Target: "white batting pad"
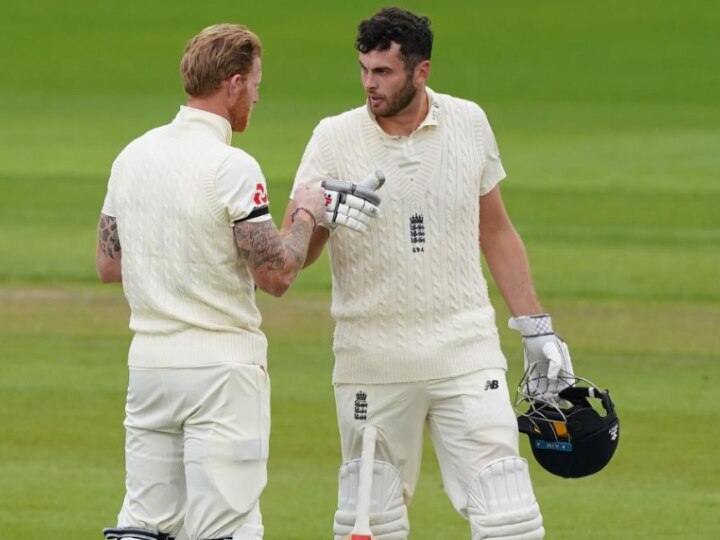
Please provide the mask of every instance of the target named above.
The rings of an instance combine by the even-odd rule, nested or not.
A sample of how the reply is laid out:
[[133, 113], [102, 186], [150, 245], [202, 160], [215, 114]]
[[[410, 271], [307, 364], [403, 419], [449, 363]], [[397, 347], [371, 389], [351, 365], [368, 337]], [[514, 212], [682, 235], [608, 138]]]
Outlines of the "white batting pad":
[[[373, 535], [379, 540], [406, 540], [409, 533], [409, 522], [403, 498], [403, 486], [398, 472], [391, 464], [381, 461], [374, 461], [370, 507], [370, 525]], [[355, 512], [357, 504], [360, 465], [361, 461], [357, 459], [346, 463], [340, 468], [339, 477], [338, 508], [335, 514], [334, 532], [335, 540], [341, 540], [343, 536], [350, 535], [355, 523]]]
[[477, 474], [472, 483], [468, 499], [468, 514], [471, 524], [472, 540], [492, 539], [497, 540], [538, 540], [544, 538], [545, 531], [542, 525], [542, 517], [532, 489], [527, 463], [525, 459], [518, 457], [508, 457], [496, 460], [490, 463]]

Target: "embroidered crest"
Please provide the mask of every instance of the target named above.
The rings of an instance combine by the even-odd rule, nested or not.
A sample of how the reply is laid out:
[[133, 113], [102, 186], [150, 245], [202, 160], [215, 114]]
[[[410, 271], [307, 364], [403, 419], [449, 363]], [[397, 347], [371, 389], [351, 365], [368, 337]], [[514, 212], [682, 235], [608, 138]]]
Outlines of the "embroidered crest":
[[410, 225], [410, 241], [412, 245], [412, 253], [424, 252], [424, 246], [421, 245], [425, 243], [424, 215], [417, 213], [409, 217]]
[[367, 399], [367, 395], [364, 391], [360, 391], [356, 393], [356, 397], [354, 405], [354, 418], [357, 420], [366, 420], [367, 418], [368, 404]]

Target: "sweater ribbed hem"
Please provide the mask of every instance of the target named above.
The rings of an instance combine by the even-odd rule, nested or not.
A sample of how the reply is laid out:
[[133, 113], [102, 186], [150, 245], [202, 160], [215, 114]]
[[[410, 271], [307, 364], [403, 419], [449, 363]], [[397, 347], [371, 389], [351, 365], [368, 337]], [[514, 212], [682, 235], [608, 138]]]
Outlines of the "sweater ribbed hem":
[[373, 384], [414, 382], [458, 376], [482, 369], [493, 368], [507, 369], [507, 361], [496, 339], [483, 341], [449, 347], [444, 347], [435, 351], [416, 351], [414, 355], [407, 351], [364, 351], [359, 354], [337, 354], [333, 375], [333, 383], [348, 383]]
[[132, 367], [153, 368], [174, 368], [195, 367], [234, 362], [267, 367], [267, 340], [262, 333], [249, 333], [216, 332], [208, 330], [194, 328], [166, 335], [147, 334], [137, 333], [132, 340], [128, 357], [128, 365]]

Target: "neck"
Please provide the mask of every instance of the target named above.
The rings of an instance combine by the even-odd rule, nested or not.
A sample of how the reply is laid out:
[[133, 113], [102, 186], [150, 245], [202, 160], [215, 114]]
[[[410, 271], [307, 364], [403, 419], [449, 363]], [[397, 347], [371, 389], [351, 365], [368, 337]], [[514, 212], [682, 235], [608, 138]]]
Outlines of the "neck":
[[390, 117], [375, 117], [378, 123], [385, 133], [394, 136], [408, 136], [415, 131], [427, 116], [429, 109], [429, 98], [424, 87], [421, 87], [409, 105], [397, 114]]
[[205, 97], [190, 97], [187, 102], [187, 106], [190, 107], [208, 112], [213, 113], [230, 121], [230, 116], [226, 105], [222, 99], [220, 99], [219, 92], [213, 95]]

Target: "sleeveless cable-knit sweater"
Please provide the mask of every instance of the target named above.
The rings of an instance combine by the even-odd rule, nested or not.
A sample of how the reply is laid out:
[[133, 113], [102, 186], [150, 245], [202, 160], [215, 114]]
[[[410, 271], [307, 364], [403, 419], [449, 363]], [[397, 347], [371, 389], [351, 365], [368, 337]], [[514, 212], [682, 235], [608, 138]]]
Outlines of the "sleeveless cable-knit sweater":
[[231, 133], [227, 121], [210, 113], [184, 107], [171, 124], [152, 130], [128, 145], [116, 159], [109, 184], [108, 200], [116, 217], [122, 253], [122, 274], [123, 288], [131, 309], [130, 327], [135, 333], [129, 353], [129, 365], [136, 367], [190, 367], [229, 362], [266, 365], [267, 340], [259, 328], [261, 317], [255, 303], [254, 282], [244, 262], [239, 258], [228, 213], [217, 198], [214, 181], [219, 167], [231, 152], [243, 152], [229, 145]]
[[[431, 101], [429, 116], [436, 120], [413, 133], [409, 138], [425, 137], [417, 163], [399, 165], [390, 148], [397, 141], [383, 132], [365, 106], [322, 121], [312, 135], [332, 174], [342, 180], [357, 181], [378, 168], [386, 174], [386, 184], [379, 190], [381, 215], [371, 223], [368, 234], [359, 234], [341, 227], [331, 233], [329, 244], [333, 281], [332, 314], [336, 321], [334, 349], [336, 359], [333, 380], [338, 383], [394, 383], [450, 377], [484, 368], [507, 367], [500, 348], [495, 317], [481, 269], [479, 242], [479, 198], [502, 178], [483, 179], [488, 144], [496, 147], [486, 117], [475, 103], [428, 91]], [[299, 172], [296, 182], [304, 181]]]

